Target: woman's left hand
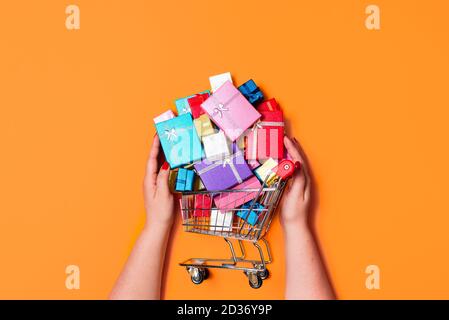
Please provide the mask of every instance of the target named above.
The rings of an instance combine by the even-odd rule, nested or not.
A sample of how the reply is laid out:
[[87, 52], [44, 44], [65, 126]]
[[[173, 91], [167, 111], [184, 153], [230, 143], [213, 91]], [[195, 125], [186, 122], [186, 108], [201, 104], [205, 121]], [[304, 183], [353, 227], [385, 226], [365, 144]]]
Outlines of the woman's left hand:
[[161, 167], [158, 165], [158, 159], [160, 152], [160, 141], [157, 135], [154, 137], [147, 165], [146, 174], [144, 180], [144, 196], [146, 212], [147, 216], [146, 227], [153, 225], [165, 226], [166, 227], [172, 225], [174, 218], [174, 197], [169, 188], [169, 177], [170, 169], [169, 165], [165, 160]]

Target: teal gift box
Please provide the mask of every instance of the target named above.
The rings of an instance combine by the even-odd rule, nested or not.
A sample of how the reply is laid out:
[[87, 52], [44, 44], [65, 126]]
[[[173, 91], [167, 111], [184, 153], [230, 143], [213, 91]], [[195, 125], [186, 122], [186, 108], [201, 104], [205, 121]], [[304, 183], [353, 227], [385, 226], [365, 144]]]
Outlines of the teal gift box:
[[203, 155], [202, 145], [196, 131], [191, 114], [187, 113], [171, 119], [156, 124], [156, 129], [167, 161], [172, 169], [197, 161], [202, 159]]
[[248, 223], [253, 226], [257, 224], [258, 222], [260, 223], [263, 218], [261, 215], [265, 210], [264, 206], [256, 202], [249, 213], [249, 209], [251, 208], [251, 202], [245, 204], [240, 208], [243, 209], [237, 212], [237, 216], [238, 216], [243, 219]]
[[[189, 96], [175, 100], [175, 105], [179, 116], [187, 113], [191, 113], [190, 107], [188, 101], [189, 98], [195, 97], [195, 95], [191, 95]], [[210, 90], [206, 90], [201, 92], [198, 94], [203, 94], [207, 93], [210, 94]]]
[[176, 188], [175, 190], [180, 192], [185, 191], [192, 191], [193, 189], [194, 176], [194, 172], [195, 171], [182, 168], [181, 167], [178, 171], [176, 182]]

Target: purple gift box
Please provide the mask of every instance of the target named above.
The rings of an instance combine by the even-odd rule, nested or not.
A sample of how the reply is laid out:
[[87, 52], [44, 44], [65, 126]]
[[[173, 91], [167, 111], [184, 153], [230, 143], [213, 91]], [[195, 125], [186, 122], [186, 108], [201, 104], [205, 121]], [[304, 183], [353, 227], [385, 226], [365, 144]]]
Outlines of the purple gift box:
[[208, 191], [212, 191], [225, 190], [233, 187], [254, 175], [245, 160], [242, 151], [238, 151], [230, 156], [218, 161], [212, 161], [205, 159], [202, 161], [195, 164], [194, 166], [197, 173], [200, 177], [204, 185]]

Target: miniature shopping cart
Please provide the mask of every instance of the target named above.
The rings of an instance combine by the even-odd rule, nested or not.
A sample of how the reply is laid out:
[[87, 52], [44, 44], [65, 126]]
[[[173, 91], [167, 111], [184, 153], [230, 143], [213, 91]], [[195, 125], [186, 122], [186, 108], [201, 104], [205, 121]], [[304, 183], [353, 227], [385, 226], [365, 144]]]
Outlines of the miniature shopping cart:
[[[289, 160], [282, 160], [266, 177], [260, 188], [254, 189], [235, 189], [219, 191], [204, 191], [184, 192], [180, 201], [184, 230], [188, 232], [223, 237], [228, 245], [231, 252], [231, 259], [192, 258], [179, 264], [186, 267], [193, 283], [199, 284], [208, 278], [209, 269], [215, 268], [237, 270], [243, 271], [248, 280], [251, 287], [256, 289], [261, 287], [263, 280], [268, 278], [269, 272], [266, 266], [272, 261], [269, 245], [264, 236], [268, 232], [271, 222], [288, 180], [292, 175], [295, 169], [293, 162]], [[255, 260], [247, 259], [243, 241], [251, 242], [260, 256]], [[218, 204], [220, 199], [232, 193], [237, 204], [228, 203], [225, 210]], [[231, 240], [238, 241], [239, 255], [237, 255]], [[237, 208], [241, 202], [242, 197], [250, 199], [245, 205]]]

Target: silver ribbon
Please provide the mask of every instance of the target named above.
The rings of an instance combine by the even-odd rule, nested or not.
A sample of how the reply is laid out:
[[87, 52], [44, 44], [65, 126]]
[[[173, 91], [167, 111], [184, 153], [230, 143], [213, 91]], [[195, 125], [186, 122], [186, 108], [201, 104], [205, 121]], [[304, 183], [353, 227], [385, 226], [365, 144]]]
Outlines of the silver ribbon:
[[229, 109], [221, 103], [219, 103], [217, 107], [213, 109], [213, 116], [217, 116], [218, 115], [221, 119], [223, 116], [223, 111], [229, 111]]
[[196, 172], [200, 177], [201, 175], [210, 171], [222, 165], [224, 169], [228, 164], [238, 183], [242, 183], [243, 181], [234, 164], [232, 161], [234, 159], [238, 156], [240, 156], [243, 154], [240, 152], [238, 152], [228, 157], [222, 161], [218, 161]]
[[[241, 93], [237, 90], [237, 92], [233, 95], [231, 97], [228, 101], [224, 102], [224, 103], [219, 101], [213, 93], [210, 97], [214, 102], [215, 108], [213, 109], [212, 116], [216, 118], [217, 116], [221, 118], [228, 114], [223, 112], [225, 111], [229, 111], [229, 108], [227, 107], [234, 99], [238, 97]], [[237, 128], [238, 127], [232, 118], [233, 117], [226, 116], [227, 121], [235, 128]]]
[[253, 137], [253, 143], [251, 153], [251, 159], [257, 159], [258, 136], [258, 129], [262, 129], [265, 126], [277, 126], [284, 127], [284, 122], [277, 122], [263, 121], [259, 121], [254, 124], [252, 131], [254, 132]]
[[263, 128], [265, 126], [277, 126], [284, 127], [284, 122], [278, 122], [264, 121], [260, 121], [258, 122], [254, 125], [258, 127], [256, 128]]
[[175, 129], [173, 128], [171, 129], [166, 129], [165, 131], [166, 139], [170, 142], [174, 142], [177, 138], [178, 136]]
[[181, 110], [183, 114], [187, 113], [191, 113], [191, 110], [189, 106], [183, 106], [185, 107]]

